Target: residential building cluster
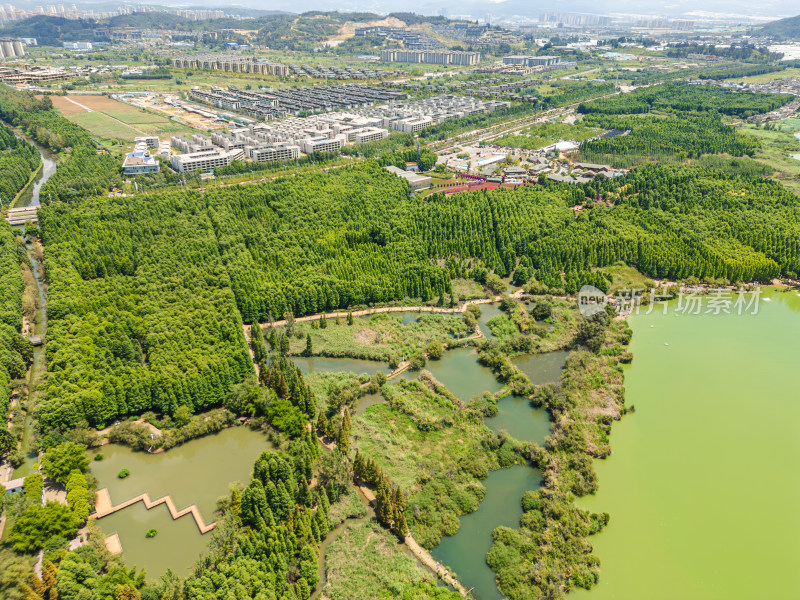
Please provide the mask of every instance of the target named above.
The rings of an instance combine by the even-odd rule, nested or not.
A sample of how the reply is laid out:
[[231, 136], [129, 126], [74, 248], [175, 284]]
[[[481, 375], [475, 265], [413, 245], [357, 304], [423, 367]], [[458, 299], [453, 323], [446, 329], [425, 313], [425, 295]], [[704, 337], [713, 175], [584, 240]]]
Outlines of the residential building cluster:
[[423, 32], [403, 27], [377, 26], [369, 27], [355, 28], [355, 35], [358, 37], [368, 37], [385, 39], [402, 43], [404, 48], [410, 50], [416, 50], [437, 49], [446, 47], [439, 40]]
[[415, 133], [425, 128], [442, 122], [447, 119], [454, 119], [476, 114], [483, 114], [511, 105], [507, 102], [490, 101], [486, 102], [463, 96], [451, 95], [439, 95], [428, 98], [406, 102], [396, 102], [385, 105], [379, 105], [352, 110], [354, 114], [371, 119], [381, 119], [375, 125], [384, 129], [410, 133]]
[[383, 102], [399, 100], [405, 97], [403, 93], [378, 87], [350, 84], [333, 86], [309, 86], [273, 89], [264, 89], [257, 91], [242, 90], [230, 85], [227, 90], [213, 86], [209, 91], [194, 87], [190, 92], [191, 98], [220, 108], [241, 112], [260, 119], [269, 120], [303, 112], [327, 111]]
[[461, 23], [455, 23], [451, 22], [441, 25], [434, 25], [433, 30], [437, 33], [444, 36], [462, 41], [473, 47], [480, 48], [486, 48], [503, 44], [516, 44], [521, 42], [522, 38], [519, 34], [500, 27], [495, 27], [485, 24]]
[[391, 62], [448, 65], [469, 66], [474, 66], [480, 63], [480, 52], [469, 52], [446, 50], [419, 50], [397, 49], [385, 49], [381, 51], [380, 58], [380, 62]]
[[172, 66], [176, 68], [187, 68], [249, 73], [277, 76], [289, 76], [290, 70], [288, 66], [250, 56], [205, 54], [193, 56], [180, 56], [172, 58]]
[[289, 67], [294, 75], [307, 78], [344, 80], [355, 79], [359, 80], [391, 77], [401, 75], [405, 75], [404, 71], [396, 70], [388, 71], [381, 69], [368, 69], [366, 68], [356, 69], [352, 67], [340, 68], [335, 66], [325, 67], [320, 65], [315, 67], [305, 64], [299, 66], [295, 64], [289, 64]]
[[0, 66], [0, 82], [11, 85], [25, 85], [38, 84], [75, 78], [77, 73], [65, 69], [61, 67], [52, 67], [48, 66], [32, 67], [25, 65], [21, 65], [23, 66], [12, 68], [4, 66]]
[[535, 55], [536, 56], [521, 55], [503, 56], [502, 60], [503, 64], [510, 65], [518, 65], [527, 67], [542, 66], [555, 66], [561, 62], [561, 56], [545, 56]]

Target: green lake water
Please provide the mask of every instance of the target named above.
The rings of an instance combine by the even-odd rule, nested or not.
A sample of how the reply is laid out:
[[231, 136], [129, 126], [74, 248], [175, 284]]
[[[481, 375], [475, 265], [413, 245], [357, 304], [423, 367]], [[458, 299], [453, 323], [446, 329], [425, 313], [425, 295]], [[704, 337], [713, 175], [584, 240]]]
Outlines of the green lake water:
[[300, 369], [303, 374], [315, 373], [338, 372], [352, 372], [358, 375], [365, 373], [371, 377], [379, 372], [382, 372], [388, 375], [391, 371], [386, 363], [368, 360], [347, 358], [315, 357], [292, 357], [292, 361]]
[[[148, 454], [117, 445], [102, 446], [103, 460], [90, 462], [91, 471], [99, 480], [99, 488], [108, 487], [112, 503], [118, 504], [146, 491], [153, 501], [169, 493], [179, 510], [196, 503], [207, 524], [215, 519], [216, 498], [227, 493], [229, 484], [235, 482], [249, 483], [256, 458], [271, 447], [263, 434], [245, 427], [232, 427], [213, 435], [197, 439], [160, 454]], [[141, 502], [118, 512], [98, 520], [101, 529], [108, 534], [118, 532], [121, 541], [126, 563], [130, 566], [146, 567], [151, 577], [158, 577], [169, 568], [176, 570], [189, 568], [204, 548], [211, 534], [201, 535], [191, 515], [173, 521], [164, 505], [148, 511]], [[159, 531], [157, 538], [148, 539], [143, 536], [151, 527]], [[119, 479], [117, 475], [125, 467], [132, 473], [125, 479]]]
[[473, 597], [477, 600], [497, 600], [503, 598], [496, 586], [494, 573], [486, 563], [486, 555], [492, 544], [492, 531], [499, 526], [519, 527], [519, 520], [522, 515], [521, 499], [526, 491], [537, 489], [541, 483], [540, 474], [537, 470], [520, 465], [492, 472], [484, 483], [488, 492], [477, 511], [460, 517], [461, 527], [454, 536], [443, 538], [439, 546], [432, 551], [434, 558], [454, 571], [460, 580], [468, 589], [473, 588]]
[[608, 511], [612, 517], [606, 531], [592, 539], [595, 553], [601, 560], [601, 581], [594, 590], [573, 594], [587, 600], [739, 600], [800, 598], [800, 476], [800, 403], [796, 386], [800, 356], [800, 298], [794, 293], [771, 293], [772, 302], [760, 302], [758, 315], [663, 315], [659, 312], [631, 317], [633, 362], [626, 370], [626, 402], [637, 410], [612, 427], [612, 457], [596, 463], [601, 488], [595, 497], [582, 499], [579, 505], [597, 512]]
[[[429, 360], [425, 367], [437, 380], [462, 401], [467, 402], [473, 397], [487, 391], [494, 393], [500, 391], [503, 386], [496, 379], [489, 369], [477, 363], [477, 351], [473, 348], [453, 348], [445, 352], [440, 360]], [[416, 379], [420, 373], [413, 371], [406, 371], [401, 376], [405, 379]]]
[[[203, 553], [212, 533], [201, 535], [192, 517], [186, 516], [176, 520], [172, 519], [166, 506], [161, 505], [148, 511], [141, 502], [97, 521], [106, 534], [117, 533], [122, 543], [125, 563], [130, 567], [136, 566], [140, 570], [145, 569], [148, 580], [157, 580], [169, 568], [182, 577], [189, 576], [192, 566]], [[145, 533], [152, 528], [157, 529], [157, 535], [152, 538], [146, 538]]]

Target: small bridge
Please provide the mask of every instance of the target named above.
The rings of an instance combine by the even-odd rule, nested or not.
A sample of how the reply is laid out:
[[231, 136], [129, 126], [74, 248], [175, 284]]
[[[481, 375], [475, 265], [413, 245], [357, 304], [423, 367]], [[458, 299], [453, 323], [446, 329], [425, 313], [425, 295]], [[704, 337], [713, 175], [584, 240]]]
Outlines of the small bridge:
[[93, 517], [99, 519], [142, 501], [148, 510], [165, 503], [173, 520], [180, 518], [188, 514], [192, 515], [201, 533], [204, 534], [214, 529], [216, 522], [206, 524], [196, 505], [192, 505], [179, 511], [172, 500], [171, 496], [167, 495], [152, 502], [147, 492], [114, 506], [111, 501], [109, 492], [107, 487], [97, 491], [96, 502], [96, 511]]
[[15, 226], [25, 225], [25, 223], [29, 221], [33, 224], [38, 224], [38, 206], [25, 206], [27, 207], [9, 208], [7, 212], [6, 219], [9, 224]]

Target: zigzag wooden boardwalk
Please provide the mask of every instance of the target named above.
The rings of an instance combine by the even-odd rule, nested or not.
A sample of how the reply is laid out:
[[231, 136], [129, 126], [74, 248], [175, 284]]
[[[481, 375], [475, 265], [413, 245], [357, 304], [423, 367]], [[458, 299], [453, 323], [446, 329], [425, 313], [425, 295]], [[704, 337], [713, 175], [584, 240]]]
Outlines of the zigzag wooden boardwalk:
[[188, 514], [192, 515], [201, 533], [204, 534], [214, 529], [216, 522], [205, 524], [204, 520], [197, 506], [193, 504], [179, 511], [170, 495], [164, 496], [152, 502], [147, 492], [114, 506], [111, 501], [109, 492], [107, 487], [97, 491], [96, 502], [96, 511], [93, 517], [99, 519], [121, 510], [141, 501], [148, 510], [161, 504], [166, 504], [172, 518], [175, 520]]

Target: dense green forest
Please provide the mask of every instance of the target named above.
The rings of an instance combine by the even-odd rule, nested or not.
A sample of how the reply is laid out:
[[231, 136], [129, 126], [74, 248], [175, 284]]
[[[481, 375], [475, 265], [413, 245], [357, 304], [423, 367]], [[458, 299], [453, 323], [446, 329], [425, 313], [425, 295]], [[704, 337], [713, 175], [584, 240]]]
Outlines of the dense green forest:
[[585, 113], [583, 121], [586, 125], [626, 132], [623, 134], [582, 144], [581, 153], [583, 160], [598, 162], [608, 162], [617, 167], [633, 167], [652, 159], [679, 161], [696, 158], [709, 154], [726, 154], [736, 157], [753, 156], [760, 145], [758, 139], [740, 134], [732, 127], [723, 123], [723, 115], [733, 115], [741, 117], [774, 109], [784, 104], [793, 97], [786, 95], [769, 96], [734, 92], [721, 87], [670, 83], [580, 105], [579, 111]]
[[655, 158], [666, 156], [675, 156], [679, 158], [693, 158], [708, 154], [726, 153], [736, 157], [753, 156], [760, 144], [756, 138], [740, 134], [732, 127], [723, 124], [718, 114], [688, 114], [680, 113], [673, 116], [650, 114], [639, 114], [630, 116], [594, 114], [586, 115], [584, 122], [597, 127], [627, 131], [627, 134], [587, 142], [581, 146], [581, 153], [586, 160], [601, 162], [607, 160], [620, 167], [634, 166], [642, 157]]
[[[39, 412], [42, 427], [68, 429], [85, 420], [96, 426], [125, 415], [154, 410], [171, 414], [182, 404], [196, 411], [219, 403], [228, 387], [252, 371], [240, 323], [404, 299], [452, 302], [451, 279], [471, 274], [480, 280], [491, 268], [500, 276], [510, 275], [524, 257], [528, 276], [552, 288], [575, 292], [582, 282], [595, 281], [590, 269], [623, 261], [654, 277], [696, 277], [762, 281], [800, 271], [798, 199], [776, 183], [705, 169], [651, 165], [612, 180], [601, 178], [583, 187], [559, 186], [432, 196], [425, 200], [409, 198], [404, 183], [371, 162], [355, 167], [276, 180], [268, 184], [213, 189], [204, 193], [165, 192], [142, 198], [88, 198], [73, 204], [52, 204], [40, 211], [50, 289], [47, 398]], [[576, 215], [571, 207], [588, 199], [603, 198], [607, 204]]]
[[0, 119], [21, 128], [37, 141], [54, 151], [59, 151], [66, 147], [91, 144], [91, 138], [86, 130], [64, 118], [53, 107], [50, 98], [46, 96], [38, 98], [31, 92], [25, 92], [3, 85], [0, 89]]
[[40, 99], [30, 92], [24, 92], [5, 86], [0, 86], [0, 119], [20, 128], [35, 140], [55, 152], [71, 149], [60, 162], [56, 173], [40, 191], [44, 203], [58, 199], [65, 201], [90, 194], [102, 194], [121, 181], [118, 161], [107, 154], [98, 154], [91, 137], [87, 131], [69, 121], [55, 110], [49, 97], [45, 96]]
[[580, 104], [577, 111], [584, 114], [598, 113], [610, 115], [647, 113], [652, 111], [717, 112], [726, 115], [743, 118], [777, 109], [795, 98], [787, 94], [768, 95], [734, 91], [711, 85], [694, 85], [680, 82], [673, 82], [660, 85], [638, 89], [633, 92]]
[[10, 380], [23, 378], [32, 359], [32, 346], [20, 333], [22, 322], [22, 296], [25, 285], [20, 269], [20, 264], [25, 254], [18, 245], [9, 225], [4, 220], [0, 226], [0, 421], [6, 423], [9, 409], [10, 389]]
[[153, 410], [170, 414], [183, 404], [196, 411], [219, 403], [232, 384], [241, 381], [252, 369], [241, 327], [241, 321], [205, 203], [197, 195], [174, 193], [142, 199], [87, 199], [74, 206], [57, 202], [39, 211], [46, 253], [45, 263], [49, 284], [46, 400], [39, 409], [40, 424], [45, 428], [70, 429], [85, 420], [93, 425], [107, 423], [119, 416]]

